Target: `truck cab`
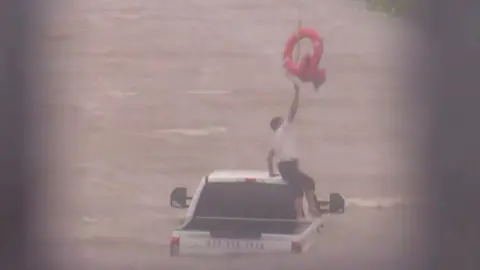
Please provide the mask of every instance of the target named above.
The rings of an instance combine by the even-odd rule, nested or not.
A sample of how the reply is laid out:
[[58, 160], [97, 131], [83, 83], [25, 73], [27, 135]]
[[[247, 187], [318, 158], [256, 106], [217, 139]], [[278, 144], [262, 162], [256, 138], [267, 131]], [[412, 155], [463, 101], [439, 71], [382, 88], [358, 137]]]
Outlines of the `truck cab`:
[[[172, 207], [188, 209], [181, 225], [173, 230], [170, 245], [170, 252], [171, 256], [201, 254], [232, 254], [284, 252], [295, 253], [306, 251], [311, 245], [318, 228], [321, 224], [320, 217], [306, 222], [297, 222], [293, 201], [294, 197], [289, 185], [279, 176], [271, 177], [265, 171], [256, 171], [227, 170], [212, 172], [202, 178], [193, 196], [189, 197], [186, 188], [180, 187], [173, 190], [171, 194], [170, 203]], [[323, 213], [341, 213], [344, 209], [344, 199], [338, 194], [331, 194], [331, 201], [318, 203], [319, 210]]]

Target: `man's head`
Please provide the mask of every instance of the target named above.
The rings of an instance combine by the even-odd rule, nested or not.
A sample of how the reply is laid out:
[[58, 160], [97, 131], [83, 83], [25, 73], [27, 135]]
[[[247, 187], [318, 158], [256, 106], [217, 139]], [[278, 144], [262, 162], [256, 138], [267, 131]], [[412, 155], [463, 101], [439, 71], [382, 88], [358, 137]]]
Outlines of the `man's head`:
[[275, 131], [283, 124], [284, 120], [282, 117], [276, 116], [277, 117], [273, 117], [270, 122], [270, 126], [273, 131]]

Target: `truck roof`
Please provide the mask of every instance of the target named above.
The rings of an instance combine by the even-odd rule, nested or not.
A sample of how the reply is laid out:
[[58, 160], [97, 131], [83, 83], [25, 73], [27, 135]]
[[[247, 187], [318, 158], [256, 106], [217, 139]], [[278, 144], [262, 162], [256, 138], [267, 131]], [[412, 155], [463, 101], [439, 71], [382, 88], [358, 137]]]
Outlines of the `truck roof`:
[[207, 176], [208, 178], [208, 182], [215, 182], [219, 183], [234, 182], [254, 181], [258, 182], [276, 184], [287, 184], [280, 176], [270, 177], [268, 171], [252, 170], [216, 170], [211, 173]]

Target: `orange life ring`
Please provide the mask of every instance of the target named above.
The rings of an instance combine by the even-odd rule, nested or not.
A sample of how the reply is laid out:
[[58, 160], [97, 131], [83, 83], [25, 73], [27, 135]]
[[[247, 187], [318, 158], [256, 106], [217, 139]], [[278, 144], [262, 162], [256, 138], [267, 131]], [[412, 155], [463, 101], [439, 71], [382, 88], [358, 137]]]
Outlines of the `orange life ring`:
[[[311, 28], [301, 28], [298, 32], [292, 35], [287, 42], [284, 51], [284, 67], [286, 68], [287, 72], [297, 77], [304, 82], [313, 82], [316, 88], [324, 82], [325, 78], [325, 69], [318, 68], [318, 65], [321, 59], [323, 52], [323, 41], [315, 30]], [[313, 44], [313, 55], [307, 54], [297, 63], [295, 63], [292, 56], [293, 54], [294, 47], [298, 42], [305, 38], [309, 38]]]

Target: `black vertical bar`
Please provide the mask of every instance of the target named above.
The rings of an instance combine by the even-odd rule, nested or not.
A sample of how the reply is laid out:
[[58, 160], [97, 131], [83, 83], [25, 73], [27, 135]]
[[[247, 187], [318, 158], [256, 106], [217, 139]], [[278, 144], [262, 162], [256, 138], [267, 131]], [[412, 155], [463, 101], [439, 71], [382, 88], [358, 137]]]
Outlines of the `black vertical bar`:
[[433, 76], [426, 78], [430, 96], [431, 119], [429, 143], [427, 143], [429, 180], [426, 184], [425, 189], [433, 200], [433, 207], [427, 210], [430, 218], [426, 225], [426, 231], [429, 235], [429, 269], [441, 269], [458, 270], [469, 269], [476, 270], [480, 269], [480, 241], [479, 237], [480, 225], [480, 87], [480, 1], [461, 1], [429, 0], [424, 13], [424, 24], [429, 42], [430, 67]]
[[32, 85], [30, 63], [35, 60], [31, 50], [34, 45], [30, 29], [34, 16], [35, 6], [38, 7], [38, 1], [16, 0], [2, 0], [0, 6], [0, 143], [0, 269], [41, 269], [40, 262], [34, 258], [35, 253], [33, 235], [36, 222], [32, 206], [33, 200], [38, 179], [32, 178], [32, 156], [28, 155], [34, 151], [31, 139], [35, 136], [35, 132], [31, 127], [31, 114], [30, 105]]

